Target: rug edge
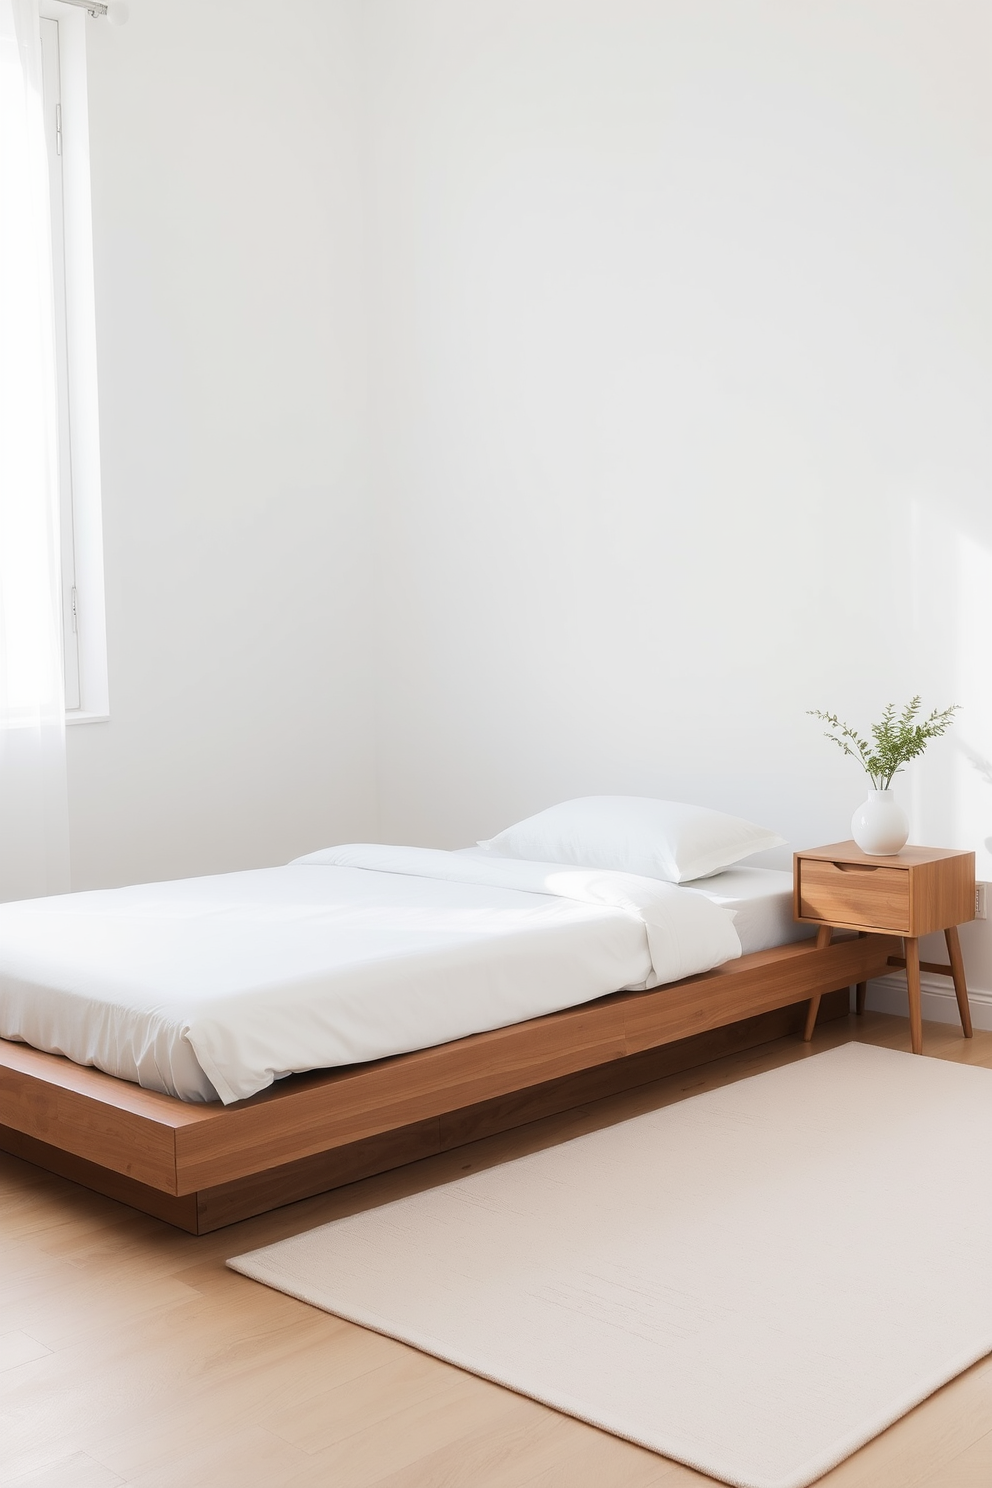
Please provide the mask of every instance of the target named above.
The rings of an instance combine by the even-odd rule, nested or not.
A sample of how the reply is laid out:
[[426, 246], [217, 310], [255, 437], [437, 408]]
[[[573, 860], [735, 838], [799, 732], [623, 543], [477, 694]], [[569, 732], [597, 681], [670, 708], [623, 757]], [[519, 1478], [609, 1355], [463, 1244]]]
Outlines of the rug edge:
[[250, 1265], [251, 1252], [226, 1260], [225, 1265], [235, 1272], [325, 1313], [403, 1344], [526, 1399], [531, 1400], [666, 1459], [695, 1470], [735, 1488], [808, 1488], [976, 1363], [992, 1354], [992, 1338], [977, 1352], [971, 1352], [937, 1380], [867, 1428], [861, 1426], [839, 1446], [832, 1445], [829, 1452], [806, 1462], [782, 1478], [732, 1476], [712, 1461], [648, 1441], [616, 1425], [606, 1424], [607, 1416], [596, 1419], [551, 1393], [537, 1394], [481, 1368], [450, 1351], [441, 1353], [439, 1345], [412, 1330], [401, 1332], [374, 1313], [329, 1306], [295, 1284], [288, 1284], [263, 1265]]

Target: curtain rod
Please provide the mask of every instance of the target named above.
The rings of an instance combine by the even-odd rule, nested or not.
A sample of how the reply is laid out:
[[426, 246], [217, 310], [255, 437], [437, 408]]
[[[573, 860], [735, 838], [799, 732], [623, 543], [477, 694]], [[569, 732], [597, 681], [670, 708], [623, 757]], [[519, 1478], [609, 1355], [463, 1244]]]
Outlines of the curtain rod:
[[97, 18], [106, 16], [108, 12], [108, 5], [102, 0], [62, 0], [62, 3], [66, 3], [81, 8], [86, 9], [90, 15]]

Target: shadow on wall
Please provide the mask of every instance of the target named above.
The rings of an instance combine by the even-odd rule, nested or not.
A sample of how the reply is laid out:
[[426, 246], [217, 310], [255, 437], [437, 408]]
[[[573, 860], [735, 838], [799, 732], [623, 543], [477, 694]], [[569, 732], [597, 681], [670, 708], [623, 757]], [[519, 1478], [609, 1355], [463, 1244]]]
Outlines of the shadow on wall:
[[[959, 743], [958, 748], [987, 786], [992, 787], [992, 761], [975, 751], [966, 743]], [[983, 844], [986, 850], [992, 855], [992, 835], [984, 839]]]
[[914, 810], [919, 840], [976, 850], [976, 875], [985, 881], [992, 878], [992, 694], [988, 681], [987, 638], [992, 626], [992, 533], [989, 529], [988, 504], [968, 500], [969, 481], [941, 481], [949, 491], [958, 487], [961, 501], [914, 500], [913, 505], [912, 601], [913, 662], [921, 671], [919, 689], [961, 704], [961, 712], [945, 748], [932, 750], [913, 779]]

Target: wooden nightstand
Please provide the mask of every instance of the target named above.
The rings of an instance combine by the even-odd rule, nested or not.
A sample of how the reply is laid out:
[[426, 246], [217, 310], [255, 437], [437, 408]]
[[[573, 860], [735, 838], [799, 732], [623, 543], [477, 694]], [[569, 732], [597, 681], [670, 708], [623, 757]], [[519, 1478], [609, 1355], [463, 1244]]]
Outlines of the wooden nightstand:
[[[861, 935], [882, 933], [904, 937], [904, 957], [889, 957], [890, 967], [906, 967], [912, 1047], [915, 1054], [922, 1054], [920, 970], [952, 977], [964, 1035], [972, 1037], [972, 1026], [957, 926], [974, 918], [975, 888], [975, 853], [909, 846], [896, 855], [880, 857], [864, 854], [852, 840], [794, 854], [794, 919], [819, 925], [817, 948], [829, 945], [833, 928], [856, 929]], [[937, 931], [944, 931], [950, 965], [919, 961], [919, 937]], [[810, 1040], [821, 999], [811, 998], [804, 1037]], [[857, 1012], [863, 1013], [866, 983], [857, 986]]]

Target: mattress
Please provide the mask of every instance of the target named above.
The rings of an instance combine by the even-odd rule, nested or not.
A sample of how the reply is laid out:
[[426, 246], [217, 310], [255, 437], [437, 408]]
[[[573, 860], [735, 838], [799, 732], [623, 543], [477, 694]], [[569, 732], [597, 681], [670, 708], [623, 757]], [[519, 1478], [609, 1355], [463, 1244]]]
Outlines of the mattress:
[[793, 913], [793, 878], [790, 872], [752, 867], [738, 867], [682, 886], [687, 890], [701, 894], [715, 904], [733, 912], [735, 925], [744, 954], [766, 950], [775, 946], [810, 938], [815, 935], [815, 927], [794, 922]]
[[[714, 904], [731, 912], [744, 955], [816, 936], [815, 926], [795, 922], [793, 915], [793, 879], [792, 872], [745, 866], [732, 868], [705, 878], [684, 883], [681, 888], [704, 896]], [[458, 855], [492, 860], [492, 851], [476, 846], [458, 849]]]
[[0, 1034], [186, 1100], [242, 1100], [290, 1073], [381, 1058], [533, 1018], [622, 989], [652, 986], [707, 970], [742, 953], [732, 914], [712, 896], [629, 875], [505, 860], [483, 860], [432, 850], [354, 845], [321, 852], [282, 867], [0, 905]]

